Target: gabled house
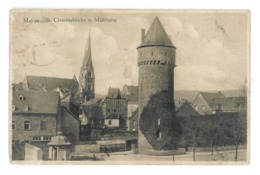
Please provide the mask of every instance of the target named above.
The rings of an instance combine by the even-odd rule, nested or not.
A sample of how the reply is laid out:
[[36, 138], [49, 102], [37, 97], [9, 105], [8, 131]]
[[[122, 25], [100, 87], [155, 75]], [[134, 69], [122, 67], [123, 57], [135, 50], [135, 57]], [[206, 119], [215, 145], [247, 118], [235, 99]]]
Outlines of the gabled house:
[[175, 115], [177, 116], [175, 117], [187, 117], [196, 116], [200, 116], [200, 115], [188, 102], [184, 102], [176, 111]]
[[121, 93], [122, 95], [122, 97], [126, 98], [128, 102], [127, 109], [128, 109], [127, 114], [127, 118], [131, 117], [138, 107], [139, 88], [138, 86], [134, 86], [124, 85]]
[[220, 98], [224, 98], [224, 95], [220, 92], [213, 93], [209, 92], [199, 92], [195, 99], [194, 100], [192, 104], [192, 107], [201, 115], [205, 115], [212, 114], [214, 113], [213, 109], [214, 99]]
[[79, 107], [79, 103], [76, 98], [77, 92], [78, 92], [79, 84], [74, 74], [73, 79], [61, 78], [52, 77], [34, 76], [29, 75], [25, 77], [23, 84], [24, 89], [27, 90], [33, 91], [54, 92], [58, 92], [60, 97], [61, 106], [67, 107], [74, 115], [78, 116]]
[[71, 141], [74, 144], [78, 142], [79, 138], [79, 127], [80, 123], [76, 116], [69, 111], [66, 107], [60, 107], [60, 96], [58, 92], [54, 92], [36, 91], [33, 90], [29, 91], [21, 91], [23, 90], [13, 92], [12, 107], [12, 143], [13, 159], [23, 159], [25, 155], [19, 154], [24, 151], [24, 147], [25, 143], [29, 143], [35, 145], [43, 150], [43, 159], [48, 159], [48, 148], [47, 144], [51, 141], [52, 137], [55, 136], [58, 131], [62, 131]]
[[106, 116], [105, 117], [105, 125], [109, 128], [119, 128], [120, 124], [120, 120], [121, 118], [120, 114], [111, 113]]
[[114, 114], [118, 116], [120, 116], [120, 122], [119, 126], [120, 128], [124, 128], [126, 127], [127, 113], [127, 106], [128, 102], [126, 98], [121, 97], [120, 89], [118, 88], [112, 88], [110, 87], [108, 91], [108, 94], [104, 101], [102, 105], [103, 114], [104, 115], [106, 120], [106, 116], [109, 116], [109, 114]]

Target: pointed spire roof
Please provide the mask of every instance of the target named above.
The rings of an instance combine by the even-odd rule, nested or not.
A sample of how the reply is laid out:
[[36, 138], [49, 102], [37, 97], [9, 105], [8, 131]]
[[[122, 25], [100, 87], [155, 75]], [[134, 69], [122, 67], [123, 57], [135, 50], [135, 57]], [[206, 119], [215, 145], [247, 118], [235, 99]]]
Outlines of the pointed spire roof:
[[153, 22], [147, 33], [144, 37], [142, 42], [140, 46], [138, 46], [138, 48], [150, 46], [163, 46], [175, 48], [175, 47], [172, 43], [162, 25], [158, 17], [156, 17]]
[[92, 63], [91, 48], [91, 44], [90, 29], [89, 31], [89, 35], [88, 40], [86, 46], [85, 55], [84, 53], [83, 63], [82, 67], [92, 67]]

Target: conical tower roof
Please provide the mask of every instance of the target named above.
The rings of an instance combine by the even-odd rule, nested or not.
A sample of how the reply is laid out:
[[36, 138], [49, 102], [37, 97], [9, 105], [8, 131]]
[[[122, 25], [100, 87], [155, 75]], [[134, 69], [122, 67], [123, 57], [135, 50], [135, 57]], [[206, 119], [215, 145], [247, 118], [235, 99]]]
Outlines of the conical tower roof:
[[138, 48], [150, 46], [162, 46], [171, 47], [175, 48], [175, 47], [172, 43], [163, 27], [158, 17], [156, 17], [153, 22], [147, 33], [144, 37], [142, 42], [140, 46], [138, 46]]
[[84, 56], [83, 61], [82, 67], [92, 67], [92, 63], [91, 48], [91, 41], [90, 32], [89, 30], [89, 35], [88, 40], [87, 42]]

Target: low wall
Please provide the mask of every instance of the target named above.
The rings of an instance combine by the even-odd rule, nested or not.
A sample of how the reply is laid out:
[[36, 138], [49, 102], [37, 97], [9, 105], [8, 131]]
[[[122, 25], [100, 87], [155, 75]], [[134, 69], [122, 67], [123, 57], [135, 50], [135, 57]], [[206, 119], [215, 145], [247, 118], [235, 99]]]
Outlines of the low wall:
[[[222, 151], [231, 150], [235, 150], [235, 146], [219, 146], [217, 147], [213, 147], [213, 151]], [[195, 151], [198, 152], [211, 152], [212, 148], [210, 147], [196, 147]], [[245, 145], [240, 145], [239, 144], [238, 149], [245, 149], [248, 147]], [[188, 147], [188, 152], [192, 152], [193, 151], [193, 147]]]
[[176, 150], [142, 150], [141, 153], [144, 154], [155, 156], [166, 156], [179, 155], [184, 154], [186, 153], [184, 148], [180, 148]]
[[100, 145], [98, 144], [92, 144], [90, 145], [75, 145], [75, 149], [74, 147], [76, 153], [96, 153], [100, 152]]
[[26, 143], [25, 146], [25, 160], [42, 160], [42, 150], [39, 148], [33, 145]]

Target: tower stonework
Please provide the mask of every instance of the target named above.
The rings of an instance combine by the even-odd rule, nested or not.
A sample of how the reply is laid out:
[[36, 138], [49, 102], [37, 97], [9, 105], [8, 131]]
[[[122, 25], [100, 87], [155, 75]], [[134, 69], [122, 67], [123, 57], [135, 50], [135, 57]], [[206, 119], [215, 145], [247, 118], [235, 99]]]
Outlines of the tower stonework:
[[174, 100], [174, 78], [175, 56], [175, 48], [157, 16], [146, 34], [144, 29], [142, 29], [141, 45], [137, 46], [138, 54], [139, 80], [139, 97], [138, 108], [139, 106], [138, 115], [139, 124], [138, 135], [138, 148], [141, 153], [147, 150], [172, 150], [173, 148], [174, 141], [172, 134], [173, 120], [175, 111]]
[[90, 34], [89, 32], [89, 37], [87, 43], [82, 65], [80, 70], [79, 81], [79, 91], [80, 97], [82, 102], [88, 101], [95, 98], [95, 77], [94, 68], [92, 62], [91, 45]]

